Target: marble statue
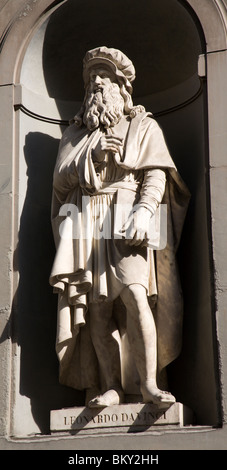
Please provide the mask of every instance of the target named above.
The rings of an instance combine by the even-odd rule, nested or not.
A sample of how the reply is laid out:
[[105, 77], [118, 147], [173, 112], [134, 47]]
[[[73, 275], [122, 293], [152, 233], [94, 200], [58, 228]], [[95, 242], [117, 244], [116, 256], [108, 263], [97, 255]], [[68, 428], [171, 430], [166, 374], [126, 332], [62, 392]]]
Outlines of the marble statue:
[[[134, 106], [132, 99], [132, 83], [135, 78], [134, 65], [125, 54], [118, 50], [102, 46], [86, 52], [83, 63], [83, 74], [85, 89], [85, 97], [81, 108], [63, 134], [60, 145], [53, 178], [52, 223], [56, 247], [56, 253], [49, 282], [58, 294], [58, 318], [56, 346], [60, 367], [59, 377], [62, 384], [86, 391], [86, 405], [92, 408], [116, 405], [124, 402], [128, 395], [140, 396], [143, 403], [172, 404], [176, 398], [167, 390], [163, 391], [160, 385], [165, 374], [166, 366], [178, 356], [181, 348], [183, 300], [176, 261], [176, 256], [190, 195], [176, 168], [170, 155], [161, 129], [151, 113], [146, 112], [143, 106]], [[167, 241], [164, 248], [156, 250], [149, 244], [149, 222], [154, 216], [161, 203], [167, 205]], [[122, 205], [133, 208], [130, 223], [122, 226], [122, 237], [114, 234], [114, 222], [111, 228], [111, 236], [103, 236], [102, 229], [105, 224], [113, 222], [117, 213], [116, 209]]]

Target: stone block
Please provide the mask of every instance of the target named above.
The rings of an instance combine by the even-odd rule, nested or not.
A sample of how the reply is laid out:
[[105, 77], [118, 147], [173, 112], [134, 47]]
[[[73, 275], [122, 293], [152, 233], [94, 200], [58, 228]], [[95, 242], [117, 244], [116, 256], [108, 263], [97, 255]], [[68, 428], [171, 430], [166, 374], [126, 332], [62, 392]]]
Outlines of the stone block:
[[172, 425], [183, 426], [193, 423], [193, 413], [181, 403], [176, 403], [170, 406], [161, 407], [156, 405], [139, 403], [140, 404], [125, 404], [96, 409], [92, 409], [85, 407], [79, 407], [67, 408], [59, 410], [51, 410], [51, 425], [50, 423], [51, 432], [89, 430], [111, 428], [130, 428], [132, 431], [149, 429], [153, 426], [163, 426]]

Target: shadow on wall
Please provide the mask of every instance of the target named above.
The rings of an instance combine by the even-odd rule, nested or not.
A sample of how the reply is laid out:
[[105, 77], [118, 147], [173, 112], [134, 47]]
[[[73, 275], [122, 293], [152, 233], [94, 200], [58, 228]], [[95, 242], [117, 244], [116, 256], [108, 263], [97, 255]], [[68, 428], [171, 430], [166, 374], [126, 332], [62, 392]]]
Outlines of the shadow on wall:
[[33, 417], [40, 429], [45, 434], [49, 432], [49, 410], [68, 406], [72, 406], [76, 403], [82, 402], [84, 394], [62, 386], [58, 382], [58, 363], [55, 351], [56, 318], [57, 306], [57, 296], [52, 294], [52, 289], [49, 285], [49, 278], [55, 251], [50, 218], [52, 187], [52, 178], [59, 141], [38, 131], [27, 135], [24, 148], [24, 153], [27, 166], [28, 183], [26, 196], [20, 222], [18, 254], [20, 280], [17, 293], [18, 311], [18, 341], [21, 348], [21, 362], [20, 393], [30, 398]]

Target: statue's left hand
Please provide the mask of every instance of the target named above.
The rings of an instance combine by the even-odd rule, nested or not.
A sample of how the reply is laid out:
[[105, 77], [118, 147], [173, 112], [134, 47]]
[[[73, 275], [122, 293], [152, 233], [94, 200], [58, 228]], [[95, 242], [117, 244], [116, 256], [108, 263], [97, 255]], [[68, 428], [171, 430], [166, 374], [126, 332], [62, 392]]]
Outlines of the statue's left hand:
[[109, 134], [111, 135], [103, 135], [99, 140], [95, 147], [94, 147], [92, 152], [93, 156], [93, 159], [98, 162], [99, 162], [103, 161], [105, 157], [107, 152], [111, 152], [114, 154], [118, 153], [121, 154], [123, 145], [123, 140], [122, 138], [117, 136], [118, 135]]
[[148, 239], [149, 230], [149, 226], [151, 217], [151, 213], [149, 210], [142, 206], [141, 205], [133, 215], [133, 219], [130, 225], [129, 232], [128, 230], [126, 241], [127, 244], [136, 246], [141, 245]]

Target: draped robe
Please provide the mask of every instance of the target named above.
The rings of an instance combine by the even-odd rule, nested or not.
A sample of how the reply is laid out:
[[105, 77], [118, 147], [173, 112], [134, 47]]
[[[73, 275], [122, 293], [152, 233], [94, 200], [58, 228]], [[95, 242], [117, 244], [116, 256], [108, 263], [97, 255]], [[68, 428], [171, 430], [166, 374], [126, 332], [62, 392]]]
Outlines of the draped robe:
[[[122, 155], [113, 154], [107, 165], [93, 161], [93, 151], [103, 131], [99, 128], [92, 132], [84, 127], [79, 128], [73, 123], [64, 133], [60, 145], [53, 178], [52, 223], [56, 247], [56, 254], [50, 277], [50, 283], [59, 296], [56, 347], [60, 365], [60, 382], [77, 389], [100, 388], [100, 375], [98, 363], [89, 333], [89, 303], [103, 301], [109, 309], [109, 302], [113, 301], [116, 326], [121, 333], [122, 342], [119, 346], [122, 358], [122, 382], [126, 393], [136, 393], [136, 371], [130, 374], [129, 370], [133, 363], [129, 358], [130, 354], [127, 343], [126, 323], [126, 312], [119, 299], [120, 292], [127, 285], [137, 282], [145, 286], [156, 324], [158, 349], [158, 370], [161, 371], [178, 356], [181, 348], [183, 309], [183, 300], [176, 260], [176, 253], [179, 243], [190, 196], [189, 192], [181, 178], [170, 155], [161, 130], [154, 118], [148, 113], [143, 112], [132, 118], [124, 117], [112, 132], [124, 138], [124, 151]], [[167, 243], [163, 249], [155, 251], [145, 246], [129, 247], [123, 239], [115, 239], [112, 232], [109, 238], [98, 237], [96, 221], [100, 231], [109, 213], [111, 221], [114, 216], [113, 207], [117, 207], [121, 204], [144, 206], [153, 213], [161, 202], [167, 205]], [[162, 195], [158, 195], [154, 183], [159, 176], [156, 170], [165, 171], [166, 180]], [[83, 208], [83, 195], [88, 203]]]

